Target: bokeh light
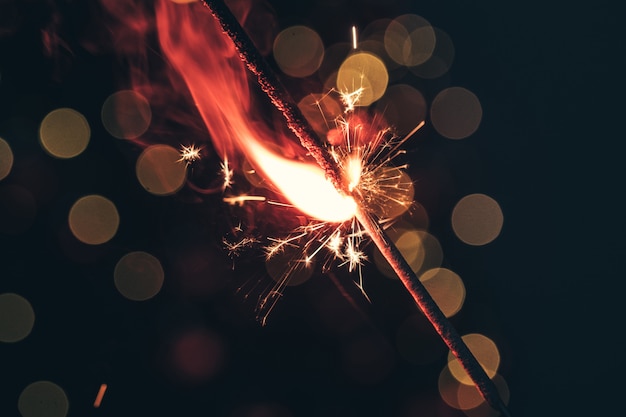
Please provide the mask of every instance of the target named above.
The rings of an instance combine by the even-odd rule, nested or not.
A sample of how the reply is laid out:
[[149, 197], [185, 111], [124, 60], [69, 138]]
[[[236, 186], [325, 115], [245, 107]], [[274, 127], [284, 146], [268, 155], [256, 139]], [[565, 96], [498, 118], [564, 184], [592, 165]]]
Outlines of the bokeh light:
[[224, 343], [219, 335], [207, 329], [199, 328], [189, 330], [184, 332], [177, 337], [173, 344], [170, 359], [173, 373], [175, 377], [183, 382], [191, 383], [195, 383], [207, 380], [215, 376], [224, 365], [225, 357]]
[[[367, 209], [380, 218], [392, 219], [397, 217], [408, 211], [412, 205], [415, 191], [413, 182], [409, 175], [401, 169], [396, 167], [391, 167], [386, 169], [378, 171], [373, 171], [374, 176], [370, 185], [372, 189], [380, 191], [380, 193], [375, 192], [371, 194], [371, 201], [368, 201]], [[364, 182], [368, 181], [367, 176], [362, 176], [360, 181]], [[369, 186], [363, 185], [366, 189]]]
[[298, 107], [311, 126], [320, 137], [326, 137], [327, 132], [334, 127], [333, 120], [336, 120], [342, 114], [343, 110], [341, 104], [334, 98], [327, 94], [309, 94], [300, 100]]
[[[489, 337], [477, 333], [473, 333], [462, 336], [462, 339], [490, 378], [496, 374], [500, 363], [500, 353], [495, 343]], [[457, 380], [463, 384], [470, 385], [474, 384], [472, 380], [465, 370], [451, 352], [448, 355], [448, 365], [450, 372]]]
[[435, 33], [436, 39], [435, 47], [431, 56], [428, 60], [419, 65], [410, 67], [410, 71], [414, 74], [425, 79], [434, 79], [443, 75], [448, 72], [454, 60], [455, 50], [452, 40], [447, 33], [437, 28], [433, 28]]
[[471, 194], [462, 198], [454, 207], [451, 218], [453, 230], [460, 240], [470, 245], [478, 246], [488, 244], [498, 237], [503, 226], [504, 217], [501, 209], [498, 203], [492, 198], [484, 194]]
[[138, 158], [136, 164], [136, 174], [139, 181], [143, 188], [147, 191], [155, 195], [164, 196], [173, 194], [180, 190], [184, 184], [187, 173], [186, 165], [181, 159], [179, 151], [168, 145], [159, 144], [150, 146], [144, 150]]
[[383, 96], [376, 104], [375, 109], [385, 116], [386, 121], [395, 128], [397, 134], [401, 136], [409, 133], [425, 119], [427, 114], [427, 106], [426, 101], [422, 94], [418, 90], [411, 86], [404, 84], [396, 84], [388, 88]]
[[465, 299], [466, 292], [465, 287], [460, 277], [452, 271], [446, 268], [434, 268], [424, 272], [419, 278], [427, 290], [446, 317], [450, 317], [457, 313], [461, 308]]
[[117, 263], [114, 270], [114, 284], [118, 291], [125, 297], [131, 300], [138, 301], [143, 301], [152, 298], [160, 291], [164, 281], [164, 271], [160, 262], [157, 258], [150, 254], [142, 251], [136, 251], [124, 255]]
[[76, 110], [69, 108], [61, 108], [52, 111], [45, 116], [40, 125], [39, 134], [40, 143], [44, 150], [52, 156], [63, 159], [72, 158], [82, 153], [88, 145], [90, 138], [91, 132], [89, 124], [85, 117]]
[[[439, 267], [443, 259], [443, 252], [439, 241], [431, 234], [423, 230], [414, 229], [409, 223], [401, 222], [395, 228], [387, 230], [387, 235], [391, 239], [413, 271], [418, 275], [426, 270]], [[377, 248], [374, 251], [374, 262], [380, 272], [389, 278], [397, 279], [397, 275], [384, 257]]]
[[37, 381], [27, 386], [20, 395], [18, 401], [18, 409], [22, 417], [65, 417], [69, 409], [69, 401], [63, 389], [54, 383], [49, 381]]
[[430, 114], [433, 126], [439, 134], [449, 139], [463, 139], [473, 134], [479, 127], [482, 117], [482, 109], [479, 99], [470, 91], [461, 87], [450, 87], [439, 92], [432, 102]]
[[14, 156], [10, 146], [8, 142], [1, 138], [0, 139], [0, 180], [6, 178], [10, 172], [12, 168], [14, 160]]
[[345, 59], [338, 71], [336, 83], [337, 90], [343, 93], [352, 93], [360, 90], [359, 96], [354, 104], [357, 106], [367, 106], [379, 99], [384, 93], [387, 87], [389, 77], [385, 65], [381, 59], [370, 53], [360, 52], [352, 55]]
[[[450, 372], [449, 366], [445, 366], [438, 379], [438, 387], [440, 395], [444, 402], [451, 407], [462, 411], [470, 417], [497, 417], [500, 413], [491, 408], [485, 401], [478, 390], [474, 385], [468, 385], [460, 383]], [[495, 386], [503, 402], [508, 405], [510, 397], [510, 392], [507, 384], [504, 378], [500, 374], [495, 374], [492, 379]]]
[[273, 46], [273, 55], [277, 64], [285, 74], [295, 77], [305, 77], [310, 75], [317, 71], [321, 64], [324, 56], [324, 46], [322, 40], [317, 32], [305, 26], [292, 26], [282, 31], [276, 36]]
[[35, 321], [35, 314], [31, 305], [25, 298], [17, 294], [11, 293], [0, 294], [0, 342], [12, 343], [20, 341], [27, 337], [31, 332]]
[[412, 14], [406, 14], [396, 18], [390, 22], [385, 32], [384, 44], [388, 54], [393, 60], [402, 65], [409, 67], [415, 66], [426, 62], [432, 54], [435, 48], [436, 40], [434, 29], [427, 20], [420, 16]]
[[0, 187], [0, 233], [11, 235], [17, 235], [24, 232], [29, 229], [33, 222], [37, 213], [37, 207], [35, 198], [29, 190], [19, 185], [13, 184], [2, 184]]
[[297, 286], [307, 281], [312, 276], [315, 269], [315, 263], [314, 259], [307, 263], [304, 259], [305, 255], [302, 252], [300, 248], [295, 248], [287, 245], [285, 248], [266, 260], [265, 264], [267, 272], [272, 279], [280, 284], [283, 280], [287, 279], [286, 285], [291, 286]]
[[116, 233], [119, 225], [120, 219], [116, 206], [108, 199], [100, 195], [90, 195], [79, 198], [73, 205], [70, 210], [68, 219], [70, 229], [75, 237], [82, 242], [91, 245], [98, 245], [109, 241]]
[[142, 135], [148, 128], [151, 122], [152, 117], [152, 113], [150, 105], [147, 99], [137, 92], [130, 90], [121, 90], [109, 96], [103, 104], [101, 114], [102, 122], [106, 130], [113, 136], [120, 139], [133, 139]]

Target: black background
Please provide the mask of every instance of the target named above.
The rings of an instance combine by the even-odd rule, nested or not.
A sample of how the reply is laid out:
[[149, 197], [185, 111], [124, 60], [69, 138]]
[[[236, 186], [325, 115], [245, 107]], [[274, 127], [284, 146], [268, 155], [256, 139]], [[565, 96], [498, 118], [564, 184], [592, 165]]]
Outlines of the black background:
[[[35, 380], [51, 380], [64, 388], [70, 401], [69, 416], [179, 415], [184, 416], [452, 416], [464, 415], [442, 404], [437, 392], [437, 378], [445, 357], [425, 365], [411, 364], [394, 351], [396, 329], [415, 310], [399, 283], [380, 277], [373, 266], [365, 267], [369, 304], [340, 272], [338, 277], [353, 303], [325, 275], [288, 290], [264, 328], [254, 321], [254, 304], [235, 289], [263, 277], [261, 253], [235, 262], [235, 269], [220, 243], [233, 220], [218, 196], [199, 196], [186, 189], [172, 197], [153, 197], [144, 191], [134, 178], [134, 161], [141, 148], [110, 138], [100, 122], [101, 103], [123, 83], [124, 64], [110, 51], [85, 48], [83, 40], [104, 29], [98, 6], [89, 1], [1, 1], [0, 5], [0, 136], [10, 143], [15, 156], [14, 169], [2, 183], [23, 185], [34, 194], [38, 204], [34, 223], [21, 233], [0, 235], [0, 293], [17, 292], [29, 300], [37, 316], [32, 334], [20, 343], [0, 345], [0, 415], [17, 415], [17, 398], [24, 387]], [[361, 27], [378, 18], [416, 12], [449, 34], [457, 51], [451, 70], [443, 79], [420, 84], [428, 101], [439, 88], [450, 85], [467, 87], [480, 98], [484, 114], [480, 129], [466, 141], [445, 141], [427, 127], [408, 148], [415, 159], [410, 168], [430, 192], [424, 202], [431, 216], [431, 232], [441, 241], [446, 264], [461, 275], [468, 290], [465, 308], [452, 320], [461, 333], [482, 332], [496, 341], [503, 357], [500, 371], [511, 391], [510, 409], [513, 416], [598, 415], [620, 412], [624, 370], [623, 339], [618, 319], [623, 315], [623, 214], [620, 203], [624, 177], [621, 159], [623, 92], [623, 36], [617, 31], [619, 14], [602, 1], [563, 4], [443, 1], [321, 1], [272, 3], [280, 30], [292, 24], [306, 24], [318, 31], [327, 45], [348, 37], [351, 25]], [[485, 247], [470, 247], [457, 241], [449, 226], [450, 211], [458, 197], [474, 192], [489, 194], [501, 204], [505, 219], [501, 237]], [[221, 369], [206, 381], [181, 381], [168, 364], [168, 345], [178, 332], [195, 328], [208, 329], [221, 340], [224, 355]], [[115, 202], [123, 220], [113, 241], [95, 248], [73, 242], [66, 225], [67, 211], [78, 197], [91, 193], [105, 194]], [[49, 110], [71, 106], [86, 115], [93, 133], [88, 149], [76, 159], [58, 160], [47, 156], [36, 141], [39, 123]], [[112, 271], [119, 257], [132, 250], [146, 250], [161, 259], [166, 273], [165, 287], [154, 299], [139, 303], [122, 298], [112, 284]], [[347, 369], [349, 362], [371, 367], [367, 355], [345, 354], [364, 340], [381, 346], [393, 363], [391, 370], [373, 383], [357, 379]], [[40, 30], [50, 26], [54, 16], [60, 41], [54, 54], [45, 54]], [[201, 273], [181, 271], [179, 260], [192, 251]], [[93, 409], [92, 404], [101, 382], [110, 384], [101, 408]], [[351, 334], [341, 334], [331, 324], [334, 320], [350, 323]], [[203, 284], [202, 271], [209, 271], [219, 279]]]

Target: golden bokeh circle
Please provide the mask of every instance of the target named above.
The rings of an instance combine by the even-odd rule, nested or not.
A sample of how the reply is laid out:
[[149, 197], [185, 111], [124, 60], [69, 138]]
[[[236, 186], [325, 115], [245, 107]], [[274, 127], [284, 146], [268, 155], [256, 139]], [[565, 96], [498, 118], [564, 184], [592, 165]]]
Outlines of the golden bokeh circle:
[[419, 278], [429, 293], [446, 317], [450, 317], [457, 313], [461, 308], [464, 302], [466, 293], [465, 287], [460, 277], [452, 271], [446, 268], [433, 268], [424, 272]]
[[498, 237], [503, 226], [504, 219], [502, 211], [498, 203], [492, 198], [484, 194], [477, 193], [468, 195], [462, 198], [455, 206], [453, 210], [451, 220], [453, 229], [458, 238], [465, 243], [470, 245], [477, 246], [485, 245], [491, 242]]
[[110, 95], [103, 104], [101, 112], [101, 116], [102, 122], [106, 130], [113, 136], [119, 139], [133, 139], [142, 135], [148, 128], [151, 122], [152, 116], [152, 111], [149, 102], [144, 96], [137, 92], [132, 90], [122, 90]]
[[359, 99], [355, 103], [356, 106], [367, 106], [379, 99], [385, 92], [388, 84], [389, 76], [387, 70], [383, 61], [373, 54], [365, 52], [359, 52], [349, 56], [343, 62], [338, 71], [336, 83], [338, 91], [345, 93], [351, 93], [359, 90], [361, 91]]
[[0, 342], [11, 343], [20, 341], [27, 337], [31, 332], [35, 321], [35, 314], [31, 305], [25, 298], [17, 294], [11, 293], [0, 294]]
[[136, 251], [124, 255], [117, 263], [114, 270], [114, 284], [118, 291], [125, 297], [131, 300], [138, 301], [143, 301], [152, 298], [161, 290], [164, 280], [164, 272], [161, 264], [159, 260], [151, 254], [141, 251]]
[[433, 28], [427, 20], [420, 16], [412, 14], [406, 14], [396, 18], [390, 22], [385, 31], [384, 38], [384, 43], [386, 51], [393, 60], [399, 64], [409, 67], [419, 65], [427, 61], [431, 56], [435, 48], [436, 42], [436, 36]]
[[168, 145], [159, 144], [146, 147], [138, 158], [136, 164], [136, 175], [142, 187], [152, 194], [163, 196], [174, 194], [181, 189], [184, 184], [186, 178], [187, 170], [186, 164], [181, 159], [179, 151]]
[[98, 245], [109, 241], [116, 233], [119, 226], [120, 218], [115, 204], [103, 196], [94, 194], [82, 197], [75, 202], [71, 208], [69, 213], [68, 220], [70, 229], [75, 237], [82, 242], [91, 245]]
[[84, 116], [76, 110], [69, 108], [60, 108], [50, 112], [45, 116], [40, 125], [39, 134], [40, 144], [47, 153], [55, 157], [65, 159], [74, 157], [82, 153], [86, 148], [89, 142], [91, 133], [89, 124]]
[[273, 55], [277, 64], [284, 73], [294, 77], [306, 77], [318, 70], [324, 57], [324, 46], [321, 38], [317, 32], [308, 27], [299, 25], [287, 28], [280, 32], [276, 37], [273, 44]]
[[439, 92], [432, 102], [430, 112], [430, 116], [433, 126], [439, 134], [449, 139], [463, 139], [468, 137], [474, 133], [478, 128], [482, 119], [482, 108], [479, 100], [473, 92], [461, 87], [449, 87]]
[[18, 399], [18, 409], [22, 417], [65, 417], [69, 409], [69, 401], [63, 389], [52, 382], [48, 381], [37, 381], [27, 386], [21, 393]]
[[1, 138], [0, 139], [0, 180], [1, 180], [8, 176], [12, 168], [14, 160], [14, 156], [10, 146], [8, 142]]
[[[496, 374], [500, 363], [500, 353], [495, 343], [489, 337], [477, 333], [473, 333], [462, 336], [462, 339], [480, 364], [488, 376], [491, 378]], [[463, 384], [468, 385], [473, 385], [474, 383], [470, 377], [451, 351], [448, 355], [448, 367], [453, 377]]]

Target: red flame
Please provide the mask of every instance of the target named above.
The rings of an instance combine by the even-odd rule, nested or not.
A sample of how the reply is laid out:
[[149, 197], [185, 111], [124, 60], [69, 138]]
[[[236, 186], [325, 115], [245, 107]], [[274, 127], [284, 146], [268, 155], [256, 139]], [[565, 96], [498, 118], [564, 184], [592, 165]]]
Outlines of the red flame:
[[[323, 221], [340, 222], [352, 218], [357, 206], [352, 198], [341, 195], [325, 178], [323, 171], [312, 163], [299, 162], [280, 156], [302, 154], [302, 149], [286, 136], [269, 129], [255, 110], [248, 83], [248, 74], [231, 41], [222, 31], [218, 24], [205, 7], [198, 4], [176, 4], [169, 0], [160, 0], [156, 6], [156, 22], [159, 40], [164, 54], [184, 80], [211, 136], [215, 148], [223, 158], [233, 161], [238, 156], [243, 156], [273, 184], [290, 203], [309, 216]], [[245, 14], [244, 2], [237, 2], [232, 9], [242, 21]], [[265, 144], [280, 144], [281, 155], [272, 152]]]

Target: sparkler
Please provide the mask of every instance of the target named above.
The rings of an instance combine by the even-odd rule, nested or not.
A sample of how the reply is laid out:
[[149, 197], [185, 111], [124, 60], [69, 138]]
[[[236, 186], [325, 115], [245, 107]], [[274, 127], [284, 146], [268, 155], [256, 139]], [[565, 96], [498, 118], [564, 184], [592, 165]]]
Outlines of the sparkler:
[[[358, 222], [360, 232], [368, 235], [388, 262], [419, 307], [466, 371], [488, 404], [506, 416], [510, 415], [494, 384], [462, 339], [407, 263], [399, 251], [367, 209], [367, 203], [353, 182], [342, 180], [346, 177], [339, 165], [339, 159], [325, 148], [269, 65], [265, 61], [226, 4], [220, 0], [203, 0], [224, 31], [233, 42], [237, 51], [249, 70], [256, 76], [261, 88], [285, 118], [288, 126], [319, 165], [324, 170], [326, 177], [341, 194], [354, 198], [355, 204], [354, 217]], [[351, 245], [351, 254], [345, 253], [351, 268], [359, 264], [361, 255]], [[331, 248], [337, 248], [337, 234], [331, 234], [324, 244]], [[290, 243], [290, 239], [277, 241], [269, 250], [276, 251]], [[272, 297], [268, 297], [263, 301], [272, 302]]]

